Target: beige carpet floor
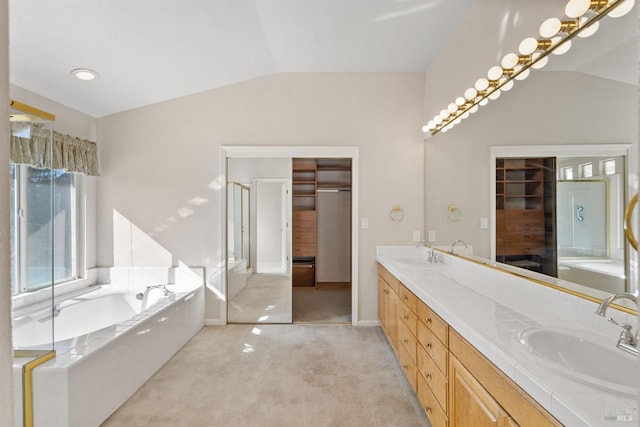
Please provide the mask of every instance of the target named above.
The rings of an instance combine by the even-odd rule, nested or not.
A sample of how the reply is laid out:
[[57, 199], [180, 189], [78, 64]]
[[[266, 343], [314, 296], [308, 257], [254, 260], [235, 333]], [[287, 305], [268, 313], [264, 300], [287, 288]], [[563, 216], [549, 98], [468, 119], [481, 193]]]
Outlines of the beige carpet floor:
[[233, 323], [292, 323], [292, 308], [291, 275], [258, 273], [248, 277], [246, 286], [231, 300], [228, 306], [228, 322]]
[[351, 314], [351, 288], [303, 288], [293, 287], [293, 321], [304, 323], [346, 323], [351, 324], [352, 319]]
[[430, 426], [379, 326], [354, 328], [347, 325], [228, 325], [217, 327], [206, 327], [201, 331], [104, 423], [102, 427], [133, 427], [137, 426], [176, 427], [396, 427]]

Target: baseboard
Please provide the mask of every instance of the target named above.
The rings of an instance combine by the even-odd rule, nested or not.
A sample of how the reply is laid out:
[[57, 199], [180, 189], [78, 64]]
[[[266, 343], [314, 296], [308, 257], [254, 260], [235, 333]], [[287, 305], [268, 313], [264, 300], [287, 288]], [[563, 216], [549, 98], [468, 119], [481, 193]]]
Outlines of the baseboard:
[[362, 320], [357, 323], [357, 326], [366, 327], [371, 327], [380, 326], [380, 322], [377, 320]]
[[227, 323], [221, 319], [205, 319], [204, 322], [204, 326], [225, 326]]

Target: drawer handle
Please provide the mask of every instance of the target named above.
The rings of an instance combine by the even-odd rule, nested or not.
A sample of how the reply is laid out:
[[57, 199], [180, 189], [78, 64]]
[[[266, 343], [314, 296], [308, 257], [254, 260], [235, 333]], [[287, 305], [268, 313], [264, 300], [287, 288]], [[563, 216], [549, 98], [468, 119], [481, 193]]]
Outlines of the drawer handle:
[[404, 320], [408, 320], [408, 316], [406, 315], [404, 315], [403, 318]]
[[432, 348], [432, 344], [430, 343], [426, 343], [425, 346], [427, 349], [431, 349]]
[[432, 318], [428, 317], [430, 318], [426, 318], [426, 323], [432, 323]]
[[408, 369], [408, 365], [404, 364], [406, 365], [403, 365], [403, 367], [406, 371]]
[[429, 372], [426, 376], [427, 379], [432, 379], [432, 376]]
[[426, 412], [432, 412], [432, 410], [430, 406], [428, 406], [425, 408]]
[[405, 344], [408, 344], [408, 339], [405, 338], [403, 341]]
[[408, 296], [405, 295], [403, 298], [406, 302], [408, 300]]

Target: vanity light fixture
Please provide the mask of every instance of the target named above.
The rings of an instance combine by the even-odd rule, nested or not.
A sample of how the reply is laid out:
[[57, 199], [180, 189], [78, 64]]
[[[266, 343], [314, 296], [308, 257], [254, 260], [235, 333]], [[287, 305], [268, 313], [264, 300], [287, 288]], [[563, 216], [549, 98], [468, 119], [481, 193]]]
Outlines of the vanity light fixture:
[[478, 110], [479, 106], [484, 106], [491, 100], [497, 99], [501, 93], [512, 88], [515, 80], [522, 80], [528, 77], [531, 68], [540, 69], [547, 64], [549, 54], [562, 55], [571, 48], [571, 40], [575, 37], [588, 37], [596, 32], [599, 26], [599, 21], [606, 16], [614, 18], [623, 16], [633, 8], [634, 0], [569, 0], [565, 8], [565, 17], [561, 19], [553, 17], [544, 21], [539, 28], [539, 37], [527, 37], [519, 45], [518, 52], [505, 55], [500, 64], [490, 68], [486, 77], [479, 78], [472, 87], [464, 91], [464, 96], [456, 98], [455, 102], [450, 104], [425, 125], [422, 130], [429, 137], [441, 132], [446, 132]]
[[88, 81], [98, 78], [98, 73], [93, 70], [86, 68], [75, 68], [77, 69], [73, 69], [70, 73], [79, 80]]

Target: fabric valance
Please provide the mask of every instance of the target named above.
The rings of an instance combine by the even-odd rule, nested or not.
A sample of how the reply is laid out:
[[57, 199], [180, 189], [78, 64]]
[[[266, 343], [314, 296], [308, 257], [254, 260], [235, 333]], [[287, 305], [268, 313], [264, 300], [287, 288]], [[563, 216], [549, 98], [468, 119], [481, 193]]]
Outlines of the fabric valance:
[[29, 135], [27, 137], [11, 135], [11, 162], [15, 164], [24, 164], [39, 169], [60, 169], [75, 173], [80, 173], [92, 176], [99, 176], [99, 168], [96, 143], [53, 131], [53, 142], [51, 130], [45, 126], [31, 123], [29, 131], [20, 133], [20, 135]]

